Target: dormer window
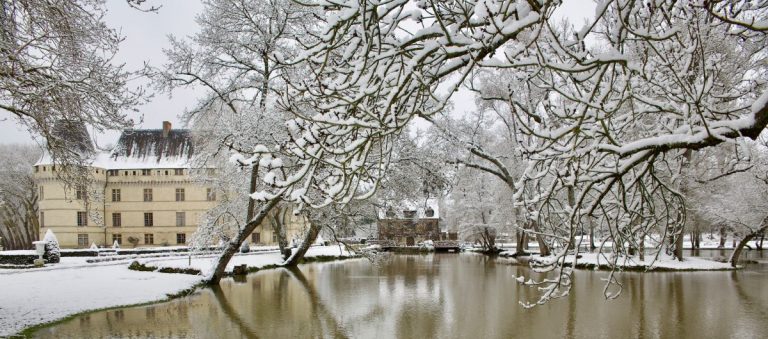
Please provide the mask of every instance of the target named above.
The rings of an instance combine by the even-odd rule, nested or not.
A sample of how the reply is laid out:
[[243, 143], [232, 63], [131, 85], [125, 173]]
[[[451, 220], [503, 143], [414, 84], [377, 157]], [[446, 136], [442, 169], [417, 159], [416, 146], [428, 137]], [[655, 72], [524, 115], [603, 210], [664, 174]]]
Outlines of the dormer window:
[[386, 212], [386, 217], [390, 218], [394, 218], [396, 215], [395, 211], [391, 208], [389, 208]]
[[403, 213], [404, 217], [407, 218], [414, 218], [416, 215], [416, 211], [414, 210], [404, 210]]
[[425, 211], [425, 216], [428, 217], [434, 217], [435, 212], [434, 211], [432, 208], [427, 208]]

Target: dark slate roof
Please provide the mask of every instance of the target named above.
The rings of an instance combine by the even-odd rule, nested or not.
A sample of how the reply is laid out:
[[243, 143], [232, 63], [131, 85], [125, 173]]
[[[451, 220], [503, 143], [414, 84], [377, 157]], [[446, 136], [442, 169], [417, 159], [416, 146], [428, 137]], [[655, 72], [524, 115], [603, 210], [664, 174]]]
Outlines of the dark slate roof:
[[134, 159], [146, 161], [153, 160], [157, 162], [165, 161], [188, 160], [194, 155], [194, 147], [191, 132], [186, 129], [171, 129], [165, 137], [162, 129], [142, 129], [140, 130], [127, 130], [122, 133], [117, 144], [109, 157], [113, 160], [117, 160], [121, 158], [125, 158], [124, 160]]
[[95, 149], [87, 129], [83, 123], [81, 123], [65, 120], [60, 120], [55, 123], [51, 132], [54, 139], [52, 142], [57, 143], [63, 143], [63, 146], [67, 149], [76, 152], [80, 155], [86, 157], [92, 156], [95, 152]]

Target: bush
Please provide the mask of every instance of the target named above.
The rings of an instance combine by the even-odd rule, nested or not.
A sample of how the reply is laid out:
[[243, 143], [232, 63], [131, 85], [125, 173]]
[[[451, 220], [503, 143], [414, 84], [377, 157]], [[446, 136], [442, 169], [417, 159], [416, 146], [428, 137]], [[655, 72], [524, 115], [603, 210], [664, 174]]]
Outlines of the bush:
[[197, 269], [191, 268], [180, 268], [162, 267], [164, 268], [160, 268], [157, 272], [162, 273], [174, 273], [183, 274], [196, 275], [200, 275], [201, 271]]
[[57, 239], [52, 230], [48, 229], [44, 237], [43, 241], [46, 241], [45, 248], [45, 252], [43, 258], [49, 263], [59, 263], [61, 255], [59, 244]]
[[134, 249], [138, 244], [140, 239], [136, 237], [132, 236], [129, 236], [127, 239], [128, 242], [133, 245]]
[[250, 248], [247, 241], [245, 242], [243, 242], [240, 248], [240, 252], [243, 253], [248, 253], [250, 250]]
[[138, 262], [139, 261], [134, 261], [129, 265], [128, 269], [138, 271], [153, 271], [157, 270], [157, 267], [151, 266], [147, 266]]

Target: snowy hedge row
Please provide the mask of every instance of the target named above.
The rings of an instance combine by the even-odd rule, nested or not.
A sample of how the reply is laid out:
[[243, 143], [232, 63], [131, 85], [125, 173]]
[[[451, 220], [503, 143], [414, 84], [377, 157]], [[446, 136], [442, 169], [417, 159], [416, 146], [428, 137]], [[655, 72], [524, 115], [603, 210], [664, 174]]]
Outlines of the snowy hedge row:
[[0, 264], [19, 265], [27, 265], [32, 264], [34, 260], [38, 258], [38, 255], [34, 254], [0, 254]]

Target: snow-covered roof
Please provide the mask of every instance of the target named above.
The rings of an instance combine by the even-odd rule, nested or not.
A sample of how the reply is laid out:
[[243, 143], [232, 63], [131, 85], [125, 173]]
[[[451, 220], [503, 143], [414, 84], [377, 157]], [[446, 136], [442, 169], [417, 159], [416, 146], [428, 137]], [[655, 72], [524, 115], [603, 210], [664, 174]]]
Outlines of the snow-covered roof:
[[[190, 161], [194, 153], [194, 147], [191, 132], [185, 129], [177, 129], [173, 130], [169, 128], [168, 130], [156, 129], [127, 130], [122, 133], [116, 146], [110, 151], [96, 153], [93, 157], [92, 166], [107, 169], [140, 169], [163, 168], [186, 168], [190, 166]], [[52, 164], [51, 156], [46, 152], [34, 166]]]
[[[429, 198], [430, 199], [405, 200], [395, 204], [391, 204], [384, 208], [380, 208], [378, 211], [378, 215], [379, 219], [409, 219], [413, 218], [422, 219], [439, 219], [440, 216], [438, 203], [437, 199]], [[434, 213], [429, 213], [430, 209]], [[413, 213], [413, 215], [408, 214]]]

